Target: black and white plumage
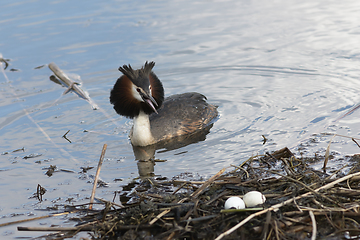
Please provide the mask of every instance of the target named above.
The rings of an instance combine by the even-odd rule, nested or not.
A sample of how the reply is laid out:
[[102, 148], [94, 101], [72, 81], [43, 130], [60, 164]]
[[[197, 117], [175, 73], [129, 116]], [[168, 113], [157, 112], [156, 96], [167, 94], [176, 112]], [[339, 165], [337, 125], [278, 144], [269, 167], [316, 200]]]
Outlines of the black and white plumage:
[[192, 134], [207, 127], [218, 116], [217, 107], [206, 102], [206, 97], [199, 93], [193, 92], [173, 95], [164, 99], [164, 91], [162, 83], [152, 70], [155, 64], [154, 62], [146, 62], [141, 69], [135, 70], [129, 65], [124, 65], [118, 69], [124, 74], [117, 80], [111, 92], [110, 97], [110, 101], [114, 106], [115, 111], [119, 114], [126, 117], [134, 119], [134, 124], [130, 134], [131, 143], [135, 146], [146, 146], [165, 141], [178, 137]]

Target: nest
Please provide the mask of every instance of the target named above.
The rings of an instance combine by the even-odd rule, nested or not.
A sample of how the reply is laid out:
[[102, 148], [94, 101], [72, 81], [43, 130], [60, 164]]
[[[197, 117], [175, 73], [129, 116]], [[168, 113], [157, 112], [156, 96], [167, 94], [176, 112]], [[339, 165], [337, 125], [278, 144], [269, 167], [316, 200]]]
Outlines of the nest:
[[[270, 154], [252, 157], [239, 166], [232, 166], [235, 170], [228, 172], [223, 169], [206, 181], [182, 180], [181, 176], [170, 179], [153, 177], [135, 181], [123, 188], [120, 196], [123, 206], [112, 202], [102, 200], [105, 205], [104, 209], [88, 211], [77, 205], [74, 210], [83, 212], [83, 216], [72, 219], [79, 222], [73, 229], [63, 229], [73, 235], [79, 231], [89, 231], [94, 239], [253, 239], [313, 239], [317, 238], [332, 239], [344, 238], [351, 239], [360, 238], [360, 215], [359, 211], [360, 203], [360, 157], [356, 155], [349, 159], [353, 166], [347, 170], [342, 169], [329, 173], [322, 171], [317, 171], [308, 166], [316, 160], [308, 158], [297, 159], [289, 149], [285, 148]], [[266, 202], [261, 206], [239, 210], [234, 209], [224, 210], [224, 203], [229, 196], [241, 196], [252, 190], [261, 191], [266, 197]]]

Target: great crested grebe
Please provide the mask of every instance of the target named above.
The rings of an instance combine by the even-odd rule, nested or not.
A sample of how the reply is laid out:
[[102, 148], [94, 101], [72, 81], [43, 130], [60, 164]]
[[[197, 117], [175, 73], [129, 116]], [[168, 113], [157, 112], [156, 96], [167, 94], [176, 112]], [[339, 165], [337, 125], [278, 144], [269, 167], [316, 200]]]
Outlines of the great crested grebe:
[[217, 107], [206, 102], [206, 97], [200, 93], [192, 92], [173, 95], [164, 99], [164, 91], [162, 83], [152, 70], [155, 64], [154, 62], [145, 62], [145, 64], [141, 69], [135, 70], [129, 65], [124, 65], [118, 69], [124, 74], [118, 79], [110, 93], [110, 101], [114, 106], [115, 111], [119, 114], [129, 118], [133, 118], [134, 123], [130, 133], [130, 137], [131, 143], [135, 146], [146, 146], [171, 139], [177, 137], [194, 133], [207, 127], [218, 116]]

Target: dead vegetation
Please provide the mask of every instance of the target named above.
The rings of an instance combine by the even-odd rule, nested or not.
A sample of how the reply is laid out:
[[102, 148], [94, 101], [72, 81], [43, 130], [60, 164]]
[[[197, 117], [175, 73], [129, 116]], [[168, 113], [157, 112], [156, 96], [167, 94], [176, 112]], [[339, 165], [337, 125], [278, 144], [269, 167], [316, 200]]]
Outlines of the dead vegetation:
[[[71, 211], [79, 211], [78, 217], [71, 219], [79, 223], [72, 228], [47, 228], [46, 231], [62, 231], [71, 236], [80, 231], [89, 231], [94, 239], [337, 239], [341, 238], [350, 239], [360, 238], [360, 171], [360, 157], [356, 154], [348, 160], [353, 166], [347, 170], [342, 169], [329, 173], [322, 171], [317, 171], [309, 167], [309, 163], [315, 160], [309, 158], [297, 159], [288, 149], [284, 148], [271, 154], [251, 157], [239, 166], [233, 166], [234, 170], [227, 172], [223, 169], [206, 181], [182, 180], [182, 176], [171, 179], [153, 177], [135, 181], [124, 188], [118, 197], [123, 204], [102, 200], [105, 207], [100, 210], [92, 210], [86, 209], [82, 206], [73, 207]], [[241, 196], [252, 189], [262, 192], [268, 198], [265, 204], [254, 209], [236, 210], [224, 210], [224, 202], [230, 196]], [[28, 230], [45, 231], [45, 229], [28, 229], [19, 227], [19, 230]]]

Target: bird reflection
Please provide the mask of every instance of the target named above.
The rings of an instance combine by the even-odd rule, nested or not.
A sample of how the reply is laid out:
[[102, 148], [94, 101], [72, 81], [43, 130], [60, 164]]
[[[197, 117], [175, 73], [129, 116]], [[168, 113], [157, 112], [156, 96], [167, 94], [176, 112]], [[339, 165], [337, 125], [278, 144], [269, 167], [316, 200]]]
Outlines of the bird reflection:
[[155, 176], [154, 166], [156, 162], [162, 162], [155, 160], [155, 153], [157, 149], [161, 153], [181, 148], [193, 143], [197, 143], [206, 139], [206, 135], [209, 133], [211, 128], [213, 124], [207, 125], [207, 127], [189, 135], [179, 136], [179, 137], [152, 145], [142, 147], [140, 146], [136, 146], [132, 145], [134, 153], [135, 160], [137, 160], [138, 170], [139, 176], [142, 178], [146, 178]]

